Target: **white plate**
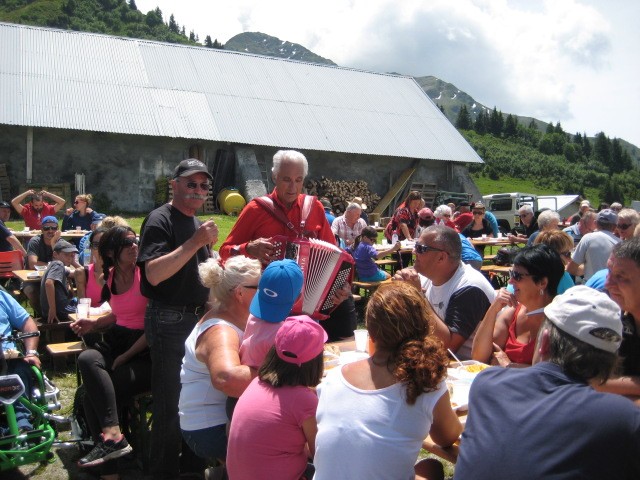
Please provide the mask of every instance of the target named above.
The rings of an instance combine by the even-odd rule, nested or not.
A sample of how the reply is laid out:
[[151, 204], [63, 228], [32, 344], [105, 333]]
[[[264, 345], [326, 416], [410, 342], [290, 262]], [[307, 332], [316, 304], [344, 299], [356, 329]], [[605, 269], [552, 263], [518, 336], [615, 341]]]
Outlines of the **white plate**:
[[37, 278], [41, 277], [40, 276], [38, 272], [31, 272], [27, 274], [27, 278], [33, 278], [31, 279]]

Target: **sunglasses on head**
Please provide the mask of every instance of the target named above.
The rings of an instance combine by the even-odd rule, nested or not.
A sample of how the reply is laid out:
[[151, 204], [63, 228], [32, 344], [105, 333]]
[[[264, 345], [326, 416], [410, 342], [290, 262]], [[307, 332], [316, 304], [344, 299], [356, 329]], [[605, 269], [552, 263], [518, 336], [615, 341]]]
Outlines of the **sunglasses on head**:
[[509, 270], [509, 277], [515, 281], [517, 282], [521, 281], [524, 277], [530, 276], [534, 276], [532, 274], [519, 272], [513, 270]]
[[430, 251], [437, 251], [444, 252], [445, 250], [427, 245], [421, 244], [416, 242], [414, 247], [417, 254], [423, 254]]
[[53, 231], [58, 230], [58, 226], [43, 226], [42, 229], [42, 231]]
[[621, 230], [626, 230], [633, 225], [629, 224], [617, 224], [617, 228]]
[[120, 245], [124, 247], [128, 247], [139, 244], [139, 240], [137, 238], [133, 238], [130, 237], [123, 239], [120, 244]]
[[211, 185], [211, 184], [207, 182], [203, 183], [193, 182], [186, 182], [185, 184], [188, 189], [194, 190], [198, 188], [198, 187], [202, 190], [208, 191]]

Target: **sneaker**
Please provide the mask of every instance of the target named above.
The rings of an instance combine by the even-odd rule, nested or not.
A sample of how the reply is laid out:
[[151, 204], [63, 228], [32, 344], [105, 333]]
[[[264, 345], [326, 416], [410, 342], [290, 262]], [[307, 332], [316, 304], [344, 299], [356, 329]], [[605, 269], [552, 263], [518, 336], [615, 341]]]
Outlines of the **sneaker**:
[[133, 451], [123, 434], [119, 441], [109, 440], [104, 440], [104, 436], [101, 435], [102, 439], [89, 453], [78, 461], [78, 467], [90, 467], [102, 464], [107, 461], [121, 457]]

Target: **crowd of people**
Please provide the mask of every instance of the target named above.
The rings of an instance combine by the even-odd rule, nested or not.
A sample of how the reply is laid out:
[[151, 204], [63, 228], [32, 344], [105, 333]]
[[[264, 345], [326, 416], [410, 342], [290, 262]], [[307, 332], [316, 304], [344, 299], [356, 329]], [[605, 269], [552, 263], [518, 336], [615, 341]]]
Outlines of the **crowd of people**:
[[[100, 468], [103, 478], [118, 479], [118, 459], [132, 450], [120, 427], [119, 411], [137, 394], [150, 391], [154, 399], [150, 465], [153, 478], [173, 479], [189, 473], [219, 479], [445, 478], [442, 465], [435, 459], [416, 461], [426, 435], [443, 448], [460, 441], [455, 478], [637, 478], [640, 473], [640, 243], [639, 213], [622, 207], [592, 211], [587, 201], [563, 231], [557, 212], [535, 213], [529, 205], [519, 207], [521, 228], [504, 236], [513, 243], [527, 243], [513, 259], [507, 287], [496, 290], [482, 271], [483, 253], [469, 239], [500, 234], [495, 218], [480, 201], [428, 208], [419, 192], [410, 191], [383, 228], [368, 225], [367, 206], [355, 196], [339, 217], [333, 214], [330, 201], [303, 194], [309, 163], [299, 151], [278, 151], [273, 158], [273, 192], [248, 202], [224, 242], [218, 246], [218, 225], [197, 218], [213, 179], [205, 164], [195, 159], [182, 160], [174, 169], [172, 201], [153, 210], [144, 220], [139, 237], [121, 218], [101, 216], [91, 208], [91, 195], [78, 195], [62, 221], [63, 228], [90, 231], [75, 244], [62, 240], [56, 213], [64, 207], [64, 200], [50, 193], [27, 191], [11, 202], [30, 228], [41, 230], [24, 251], [28, 267], [48, 265], [42, 281], [23, 288], [29, 300], [48, 322], [64, 320], [76, 309], [71, 280], [79, 297], [90, 298], [92, 307], [108, 302], [112, 312], [95, 319], [76, 319], [70, 328], [88, 343], [77, 362], [84, 383], [84, 408], [95, 447], [78, 461], [80, 468]], [[358, 321], [349, 282], [336, 289], [331, 300], [336, 307], [329, 315], [300, 314], [294, 308], [305, 287], [304, 273], [296, 262], [279, 256], [274, 239], [316, 238], [345, 249], [353, 256], [358, 280], [382, 283], [367, 302], [363, 320], [373, 346], [371, 356], [331, 369], [323, 380], [324, 343], [351, 338]], [[470, 389], [468, 419], [464, 429], [452, 407], [446, 380], [450, 354], [496, 366], [479, 374]], [[34, 330], [34, 320], [9, 296], [0, 291], [0, 328]], [[393, 276], [376, 266], [375, 260], [393, 254], [400, 266]], [[25, 362], [38, 365], [37, 341], [30, 340]], [[379, 232], [388, 240], [386, 248], [375, 248]], [[401, 241], [412, 240], [413, 252], [401, 251]], [[105, 331], [100, 341], [88, 341], [95, 331]], [[7, 249], [18, 245], [7, 235]], [[28, 411], [19, 418], [26, 428]], [[0, 203], [0, 215], [11, 207]]]

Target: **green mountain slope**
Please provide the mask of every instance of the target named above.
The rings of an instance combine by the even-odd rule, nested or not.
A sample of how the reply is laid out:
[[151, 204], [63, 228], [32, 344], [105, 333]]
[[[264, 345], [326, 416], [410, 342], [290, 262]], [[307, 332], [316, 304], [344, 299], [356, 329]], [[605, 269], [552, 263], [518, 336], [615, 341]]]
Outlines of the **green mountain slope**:
[[228, 40], [225, 46], [226, 50], [270, 56], [326, 65], [337, 65], [331, 61], [313, 53], [301, 45], [282, 40], [259, 32], [246, 32], [237, 35]]

